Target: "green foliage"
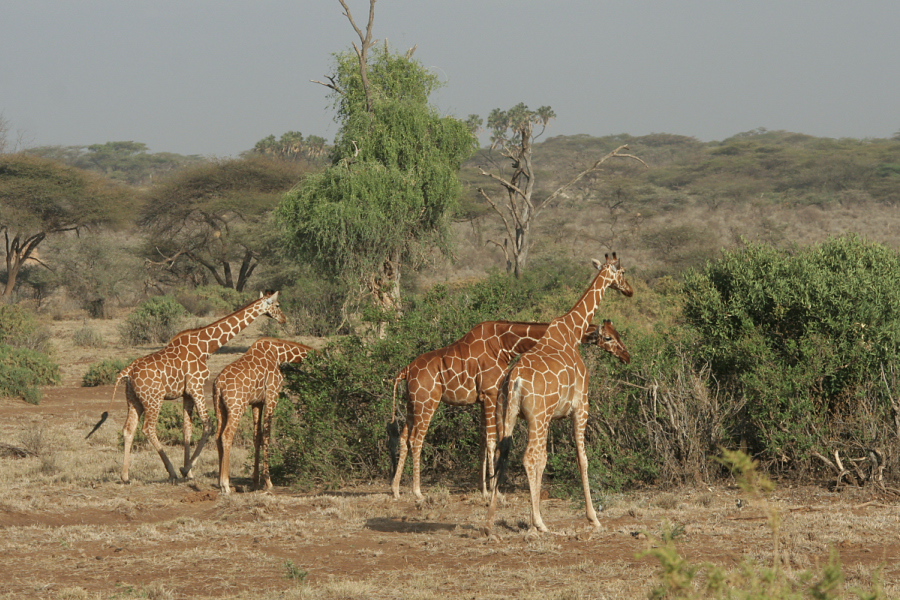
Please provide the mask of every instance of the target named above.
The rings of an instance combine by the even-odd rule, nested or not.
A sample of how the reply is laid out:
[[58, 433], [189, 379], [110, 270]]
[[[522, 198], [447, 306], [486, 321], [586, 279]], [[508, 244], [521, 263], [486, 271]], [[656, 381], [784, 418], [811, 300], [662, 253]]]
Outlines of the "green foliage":
[[105, 359], [95, 363], [90, 364], [82, 379], [82, 387], [94, 387], [104, 385], [110, 385], [114, 383], [118, 373], [132, 362], [133, 358], [127, 359]]
[[28, 153], [61, 162], [81, 169], [98, 172], [112, 179], [134, 185], [149, 185], [153, 179], [174, 170], [203, 161], [203, 157], [195, 155], [187, 156], [167, 152], [149, 153], [146, 144], [130, 141], [122, 141], [84, 146], [45, 146], [27, 150]]
[[0, 343], [0, 396], [9, 396], [20, 397], [30, 404], [38, 404], [42, 395], [36, 386], [57, 384], [60, 379], [58, 365], [52, 362], [47, 355], [31, 350], [23, 348], [15, 348], [4, 343]]
[[45, 340], [46, 336], [41, 333], [42, 328], [33, 314], [17, 305], [0, 302], [0, 343], [21, 348], [26, 348], [41, 352], [47, 351]]
[[55, 384], [59, 382], [59, 368], [47, 354], [49, 350], [47, 340], [49, 336], [44, 328], [38, 323], [33, 314], [16, 305], [0, 303], [0, 396], [11, 396], [20, 397], [32, 404], [38, 404], [41, 394], [37, 386]]
[[308, 574], [308, 572], [294, 565], [293, 561], [286, 559], [284, 563], [285, 573], [285, 578], [299, 584], [304, 582]]
[[371, 291], [390, 282], [375, 283], [383, 277], [393, 280], [396, 274], [384, 272], [385, 262], [413, 264], [431, 247], [449, 250], [449, 218], [455, 207], [460, 188], [456, 175], [461, 163], [474, 147], [475, 139], [463, 122], [450, 117], [440, 117], [427, 100], [439, 83], [435, 75], [418, 62], [385, 48], [372, 48], [367, 68], [371, 106], [367, 104], [356, 53], [336, 54], [336, 85], [344, 92], [333, 95], [340, 129], [332, 154], [332, 167], [312, 176], [284, 196], [276, 215], [285, 232], [292, 255], [329, 273], [336, 273], [354, 283], [365, 282]]
[[170, 295], [152, 297], [140, 305], [129, 315], [119, 329], [120, 336], [128, 345], [138, 345], [168, 342], [179, 330], [186, 310]]
[[287, 131], [277, 141], [274, 135], [270, 135], [257, 142], [254, 147], [253, 152], [261, 155], [294, 161], [303, 160], [316, 164], [322, 162], [327, 156], [329, 149], [324, 138], [310, 134], [305, 140], [301, 132]]
[[322, 337], [348, 331], [342, 308], [347, 301], [348, 287], [341, 282], [314, 277], [307, 273], [305, 277], [295, 279], [292, 286], [284, 289], [280, 308], [289, 319], [286, 326], [293, 335], [305, 335]]
[[199, 286], [195, 288], [184, 288], [175, 292], [176, 301], [184, 307], [187, 312], [195, 316], [201, 317], [209, 315], [222, 315], [231, 313], [240, 308], [252, 300], [251, 295], [229, 288], [218, 286]]
[[804, 249], [778, 250], [769, 245], [753, 244], [732, 252], [698, 272], [690, 272], [685, 278], [685, 316], [700, 335], [696, 358], [698, 364], [709, 362], [714, 376], [735, 398], [746, 398], [743, 418], [734, 423], [734, 434], [751, 444], [751, 449], [782, 460], [802, 458], [812, 447], [842, 438], [844, 444], [883, 441], [890, 435], [891, 398], [897, 396], [894, 372], [900, 357], [900, 257], [897, 252], [850, 235]]

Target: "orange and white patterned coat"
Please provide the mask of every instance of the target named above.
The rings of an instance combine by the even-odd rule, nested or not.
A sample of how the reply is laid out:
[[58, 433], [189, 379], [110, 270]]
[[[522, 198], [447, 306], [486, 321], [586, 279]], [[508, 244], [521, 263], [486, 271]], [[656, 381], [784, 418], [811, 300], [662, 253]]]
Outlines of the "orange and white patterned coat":
[[262, 474], [265, 489], [270, 489], [272, 485], [269, 473], [268, 454], [272, 417], [284, 378], [279, 366], [285, 363], [300, 363], [312, 349], [302, 344], [269, 337], [264, 337], [256, 340], [240, 358], [225, 367], [216, 379], [213, 388], [213, 400], [218, 422], [216, 439], [219, 458], [219, 487], [224, 494], [230, 493], [229, 476], [229, 464], [230, 452], [239, 421], [248, 405], [252, 407], [254, 428], [255, 461], [253, 475], [254, 487], [260, 488], [260, 457], [263, 463]]

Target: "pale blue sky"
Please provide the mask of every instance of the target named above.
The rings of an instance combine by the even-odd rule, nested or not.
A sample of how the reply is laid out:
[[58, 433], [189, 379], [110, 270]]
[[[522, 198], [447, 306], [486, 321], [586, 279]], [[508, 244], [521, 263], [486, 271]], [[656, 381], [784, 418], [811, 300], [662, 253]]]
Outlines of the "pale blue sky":
[[[547, 135], [674, 132], [709, 142], [762, 126], [828, 137], [889, 137], [900, 128], [900, 2], [893, 0], [834, 1], [830, 0], [536, 1], [532, 0], [378, 0], [373, 34], [401, 51], [418, 44], [415, 56], [448, 84], [433, 98], [442, 112], [463, 118], [524, 102], [532, 108], [547, 104], [558, 114]], [[293, 129], [332, 140], [337, 130], [324, 87], [309, 82], [328, 76], [332, 52], [345, 50], [357, 39], [337, 0], [276, 1], [180, 0], [125, 2], [118, 0], [4, 0], [0, 6], [0, 111], [14, 129], [22, 131], [33, 145], [76, 145], [129, 140], [147, 143], [151, 151], [226, 156], [251, 148], [259, 138]], [[368, 12], [367, 0], [347, 0], [357, 24], [364, 28]]]

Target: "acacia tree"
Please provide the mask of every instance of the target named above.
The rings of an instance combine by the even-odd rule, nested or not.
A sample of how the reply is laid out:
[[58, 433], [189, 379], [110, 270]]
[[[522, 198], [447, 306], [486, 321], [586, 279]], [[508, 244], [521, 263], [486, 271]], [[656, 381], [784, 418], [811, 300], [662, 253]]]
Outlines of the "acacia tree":
[[6, 258], [6, 281], [1, 297], [9, 297], [15, 288], [17, 276], [24, 263], [29, 259], [40, 262], [33, 253], [48, 236], [69, 232], [79, 233], [97, 226], [117, 223], [129, 212], [130, 195], [105, 177], [34, 156], [18, 153], [0, 155], [0, 231], [4, 235]]
[[475, 138], [464, 123], [452, 117], [441, 117], [429, 102], [430, 94], [440, 85], [437, 77], [412, 57], [414, 49], [402, 54], [392, 52], [386, 43], [376, 47], [372, 38], [374, 0], [370, 4], [369, 19], [365, 33], [357, 26], [343, 1], [344, 12], [361, 39], [352, 52], [335, 54], [335, 70], [328, 83], [316, 82], [329, 87], [340, 129], [331, 156], [332, 164], [322, 172], [311, 176], [285, 196], [276, 213], [294, 256], [324, 271], [362, 285], [380, 307], [387, 310], [400, 308], [400, 278], [402, 265], [415, 265], [428, 248], [449, 252], [449, 220], [461, 189], [457, 175], [462, 161], [475, 149]]
[[301, 132], [293, 131], [287, 131], [277, 141], [274, 135], [270, 135], [256, 143], [253, 150], [254, 153], [286, 160], [306, 160], [312, 162], [319, 162], [328, 152], [325, 139], [311, 134], [305, 140]]
[[198, 266], [221, 286], [242, 291], [267, 250], [271, 237], [270, 216], [281, 195], [298, 182], [304, 176], [301, 165], [259, 157], [245, 159], [216, 161], [199, 165], [176, 173], [150, 191], [138, 222], [148, 230], [151, 247], [146, 254], [152, 263], [171, 272], [183, 267], [185, 262]]
[[[550, 120], [557, 116], [549, 106], [544, 106], [532, 111], [522, 102], [507, 111], [494, 108], [488, 118], [487, 126], [491, 133], [491, 150], [498, 150], [501, 156], [511, 161], [512, 173], [509, 177], [504, 177], [480, 168], [481, 173], [499, 183], [506, 192], [505, 200], [496, 200], [483, 188], [478, 188], [479, 193], [502, 219], [508, 236], [502, 244], [494, 240], [487, 240], [503, 250], [508, 270], [520, 277], [526, 267], [530, 245], [530, 235], [533, 222], [550, 202], [587, 175], [599, 169], [602, 164], [611, 158], [630, 158], [643, 162], [640, 158], [621, 152], [628, 149], [628, 145], [623, 145], [605, 155], [540, 201], [534, 198], [535, 174], [532, 158], [535, 140], [543, 134]], [[470, 126], [480, 126], [481, 120], [475, 115], [469, 115]]]

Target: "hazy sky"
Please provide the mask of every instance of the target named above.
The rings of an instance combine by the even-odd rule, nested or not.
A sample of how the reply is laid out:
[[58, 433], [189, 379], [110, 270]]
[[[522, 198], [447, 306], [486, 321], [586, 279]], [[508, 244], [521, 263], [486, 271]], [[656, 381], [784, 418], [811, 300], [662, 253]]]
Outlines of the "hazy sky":
[[[900, 128], [900, 0], [718, 0], [572, 0], [378, 0], [373, 34], [401, 51], [418, 44], [415, 56], [447, 84], [433, 99], [441, 112], [463, 118], [523, 102], [532, 108], [549, 104], [558, 116], [546, 135], [676, 133], [710, 142], [761, 126], [829, 137], [889, 137]], [[0, 111], [13, 128], [24, 133], [32, 145], [79, 145], [128, 140], [146, 143], [151, 151], [224, 156], [237, 154], [267, 135], [295, 130], [333, 140], [337, 130], [324, 87], [310, 82], [330, 74], [332, 53], [348, 49], [357, 38], [337, 0], [250, 1], [246, 0], [155, 0], [144, 2], [113, 0], [2, 0], [0, 7]], [[366, 27], [368, 0], [347, 0], [358, 26]]]

